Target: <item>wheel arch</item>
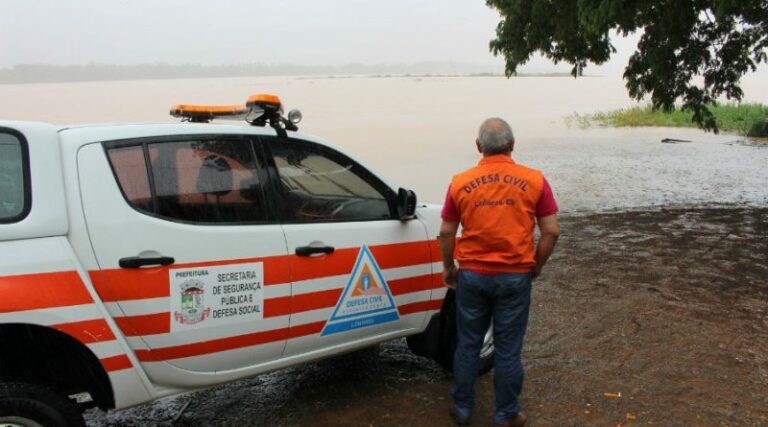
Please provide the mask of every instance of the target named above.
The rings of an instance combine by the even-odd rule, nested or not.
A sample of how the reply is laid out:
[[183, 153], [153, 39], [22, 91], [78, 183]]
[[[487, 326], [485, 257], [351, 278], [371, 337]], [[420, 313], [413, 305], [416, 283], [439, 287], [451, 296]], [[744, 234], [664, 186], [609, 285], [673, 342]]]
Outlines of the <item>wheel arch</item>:
[[112, 384], [105, 368], [90, 348], [69, 334], [49, 327], [26, 323], [0, 323], [0, 379], [7, 381], [28, 381], [53, 386], [66, 396], [86, 392], [90, 394], [94, 405], [106, 410], [115, 408], [115, 398]]
[[413, 353], [423, 357], [434, 358], [440, 357], [441, 349], [441, 344], [443, 337], [443, 328], [445, 328], [446, 319], [453, 319], [451, 314], [455, 309], [455, 291], [452, 289], [448, 289], [443, 299], [440, 311], [431, 315], [427, 327], [423, 332], [413, 335], [407, 337], [407, 343], [410, 349]]

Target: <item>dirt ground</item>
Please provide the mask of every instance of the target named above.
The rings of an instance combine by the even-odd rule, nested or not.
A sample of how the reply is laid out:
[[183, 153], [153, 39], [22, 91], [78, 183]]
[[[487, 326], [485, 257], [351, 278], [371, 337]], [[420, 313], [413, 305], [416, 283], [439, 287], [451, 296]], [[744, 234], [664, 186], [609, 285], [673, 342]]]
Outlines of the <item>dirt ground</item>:
[[[562, 218], [562, 238], [543, 276], [535, 284], [531, 319], [524, 355], [527, 376], [522, 403], [530, 418], [529, 426], [638, 425], [688, 426], [768, 426], [768, 208], [713, 207], [612, 213]], [[430, 361], [410, 354], [402, 339], [367, 350], [277, 372], [209, 390], [109, 415], [89, 414], [89, 424], [116, 426], [151, 425], [388, 426], [431, 426], [452, 425], [447, 413], [451, 378]], [[491, 373], [478, 381], [478, 405], [472, 426], [490, 425], [493, 406]]]

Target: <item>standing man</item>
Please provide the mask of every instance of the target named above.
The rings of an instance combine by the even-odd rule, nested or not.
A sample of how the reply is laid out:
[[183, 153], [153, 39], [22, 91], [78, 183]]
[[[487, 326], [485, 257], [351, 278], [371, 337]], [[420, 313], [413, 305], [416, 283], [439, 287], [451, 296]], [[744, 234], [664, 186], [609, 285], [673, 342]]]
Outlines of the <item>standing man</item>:
[[[549, 185], [540, 172], [515, 163], [511, 157], [515, 142], [511, 127], [501, 118], [490, 118], [482, 123], [476, 143], [478, 151], [484, 155], [478, 165], [455, 176], [451, 182], [442, 212], [442, 223], [439, 237], [444, 267], [443, 276], [446, 286], [456, 290], [457, 346], [454, 358], [455, 385], [452, 391], [453, 401], [450, 413], [459, 425], [467, 425], [475, 403], [474, 383], [479, 372], [480, 352], [484, 337], [492, 321], [495, 350], [494, 386], [496, 407], [494, 417], [495, 425], [501, 427], [522, 427], [528, 418], [520, 409], [518, 398], [522, 389], [524, 373], [521, 361], [521, 351], [528, 320], [532, 279], [539, 276], [559, 237], [558, 208]], [[540, 230], [538, 245], [534, 246], [534, 227], [537, 223]], [[457, 244], [455, 238], [460, 223], [463, 228]], [[454, 255], [459, 264], [458, 271], [454, 261]]]

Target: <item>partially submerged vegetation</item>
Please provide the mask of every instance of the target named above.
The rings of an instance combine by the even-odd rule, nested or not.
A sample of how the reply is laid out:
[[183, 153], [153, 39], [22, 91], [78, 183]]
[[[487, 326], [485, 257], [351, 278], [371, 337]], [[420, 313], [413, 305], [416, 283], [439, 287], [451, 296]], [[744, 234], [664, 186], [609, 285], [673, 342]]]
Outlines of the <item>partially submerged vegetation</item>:
[[[659, 127], [698, 127], [692, 119], [692, 112], [679, 109], [669, 112], [654, 110], [649, 106], [644, 106], [586, 115], [575, 114], [567, 118], [567, 122], [585, 128], [593, 125], [615, 127], [638, 127], [642, 126]], [[768, 105], [744, 103], [740, 104], [730, 103], [732, 104], [721, 104], [710, 108], [716, 119], [719, 129], [726, 132], [732, 132], [751, 137], [768, 136]]]

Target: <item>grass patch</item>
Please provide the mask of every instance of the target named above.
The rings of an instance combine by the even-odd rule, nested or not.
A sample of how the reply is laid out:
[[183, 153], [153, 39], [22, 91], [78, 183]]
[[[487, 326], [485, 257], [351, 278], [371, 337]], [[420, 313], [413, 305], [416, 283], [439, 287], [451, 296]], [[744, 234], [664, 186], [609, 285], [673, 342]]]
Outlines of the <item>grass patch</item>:
[[[574, 125], [584, 128], [594, 125], [616, 127], [636, 127], [640, 126], [663, 127], [697, 127], [696, 123], [692, 122], [692, 113], [678, 109], [669, 113], [659, 110], [655, 111], [649, 106], [644, 107], [636, 107], [608, 112], [600, 112], [589, 115], [574, 114], [565, 120], [570, 125]], [[750, 136], [768, 136], [768, 106], [761, 104], [748, 104], [722, 104], [710, 108], [716, 119], [720, 130], [726, 132], [735, 132], [741, 135]]]

